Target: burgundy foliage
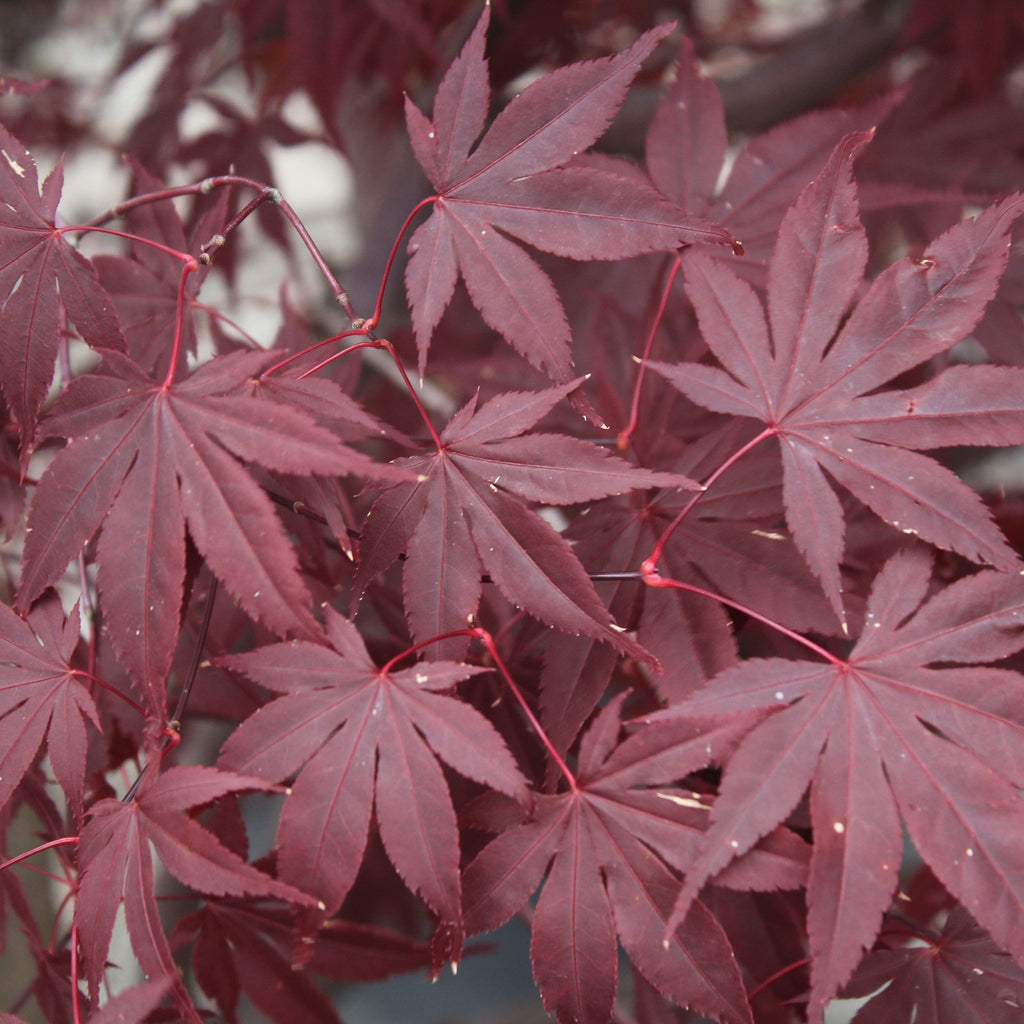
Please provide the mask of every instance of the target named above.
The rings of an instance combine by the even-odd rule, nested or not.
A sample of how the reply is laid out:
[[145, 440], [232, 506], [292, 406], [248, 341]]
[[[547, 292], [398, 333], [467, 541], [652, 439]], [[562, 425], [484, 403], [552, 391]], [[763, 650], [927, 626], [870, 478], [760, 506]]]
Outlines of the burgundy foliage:
[[[766, 37], [758, 3], [736, 1], [724, 23], [703, 23], [698, 4], [572, 2], [203, 0], [184, 13], [161, 9], [166, 35], [129, 32], [111, 65], [115, 81], [162, 52], [149, 99], [119, 139], [63, 100], [85, 84], [12, 66], [0, 92], [0, 1024], [244, 1020], [339, 1022], [338, 988], [487, 957], [486, 934], [519, 915], [530, 928], [532, 972], [543, 1008], [560, 1023], [715, 1021], [732, 1024], [821, 1024], [833, 999], [861, 999], [856, 1022], [1014, 1021], [1024, 1005], [1024, 570], [1020, 461], [996, 462], [984, 449], [1024, 446], [1024, 151], [1019, 86], [1024, 24], [1017, 4], [864, 4], [856, 24], [887, 42], [866, 64], [855, 31], [828, 69], [808, 57], [815, 32]], [[334, 267], [271, 178], [273, 149], [316, 142], [350, 162], [365, 237], [357, 266]], [[64, 209], [82, 153], [111, 143], [125, 160], [127, 192], [73, 224]], [[320, 272], [331, 302], [290, 281], [274, 294], [246, 295], [247, 261], [281, 257]], [[777, 79], [780, 56], [824, 103], [793, 117], [790, 99], [740, 112], [729, 104]], [[33, 911], [43, 853], [56, 900], [51, 923]], [[282, 326], [252, 333], [235, 318], [248, 305], [272, 308]], [[707, 73], [727, 49], [747, 80], [721, 90]], [[198, 104], [211, 119], [198, 134], [182, 127]], [[771, 126], [740, 141], [730, 119]], [[321, 127], [293, 118], [297, 96]], [[921, 68], [904, 82], [908, 49]]]

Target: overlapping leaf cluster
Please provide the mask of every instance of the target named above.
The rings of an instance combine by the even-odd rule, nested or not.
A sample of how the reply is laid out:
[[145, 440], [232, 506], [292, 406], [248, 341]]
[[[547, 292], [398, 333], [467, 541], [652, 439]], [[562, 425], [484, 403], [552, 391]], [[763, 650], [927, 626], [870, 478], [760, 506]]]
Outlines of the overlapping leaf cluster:
[[[135, 197], [81, 226], [62, 217], [63, 164], [42, 178], [27, 141], [44, 121], [46, 87], [0, 78], [17, 107], [0, 131], [0, 522], [7, 538], [0, 623], [0, 913], [9, 949], [16, 919], [37, 970], [0, 1010], [14, 1024], [31, 994], [46, 1020], [77, 1021], [244, 1019], [247, 1001], [272, 1020], [340, 1020], [324, 980], [375, 980], [406, 969], [436, 972], [518, 914], [530, 925], [533, 975], [544, 1006], [557, 1021], [608, 1024], [621, 1010], [620, 965], [633, 972], [637, 1024], [680, 1019], [681, 1007], [721, 1022], [821, 1022], [833, 998], [870, 996], [857, 1020], [1012, 1020], [1024, 1000], [1024, 563], [975, 468], [982, 448], [1024, 445], [1020, 119], [970, 45], [902, 89], [875, 87], [866, 103], [783, 119], [730, 154], [725, 102], [694, 56], [710, 37], [682, 38], [642, 2], [583, 33], [548, 32], [568, 62], [547, 68], [500, 9], [445, 0], [322, 6], [317, 33], [293, 5], [207, 0], [176, 21], [150, 107], [127, 135]], [[297, 144], [284, 101], [308, 95], [377, 214], [364, 255], [379, 299], [361, 309], [269, 182], [265, 138]], [[254, 338], [206, 299], [207, 282], [238, 275], [238, 240], [257, 208], [269, 241], [287, 248], [291, 220], [353, 324], [307, 327], [284, 296], [278, 337]], [[70, 896], [70, 924], [47, 939], [31, 911], [13, 823], [34, 818]], [[373, 145], [411, 148], [397, 193], [348, 112], [378, 97]], [[232, 59], [257, 89], [252, 118], [212, 90]], [[218, 113], [223, 126], [189, 142], [168, 128], [195, 101]], [[110, 950], [120, 917], [140, 973], [134, 987]], [[1007, 5], [997, 5], [1001, 54], [1014, 58], [1020, 33]], [[627, 96], [648, 100], [639, 135], [615, 123]], [[212, 175], [197, 186], [165, 187], [185, 162]], [[334, 332], [358, 346], [336, 362], [317, 337]], [[201, 717], [224, 727], [213, 745], [188, 744]], [[554, 6], [528, 2], [522, 17], [540, 30]], [[929, 24], [918, 4], [893, 52]], [[603, 139], [631, 142], [633, 159], [591, 149]], [[142, 38], [122, 53], [123, 72], [151, 50]], [[226, 63], [214, 40], [236, 29], [238, 50]], [[100, 251], [95, 232], [121, 235], [122, 252]], [[612, 54], [601, 29], [632, 27]], [[341, 37], [357, 50], [344, 62], [328, 56]], [[976, 125], [1001, 125], [992, 153]], [[405, 252], [403, 303], [391, 267]], [[241, 166], [219, 166], [230, 137]], [[272, 838], [254, 860], [254, 831]]]

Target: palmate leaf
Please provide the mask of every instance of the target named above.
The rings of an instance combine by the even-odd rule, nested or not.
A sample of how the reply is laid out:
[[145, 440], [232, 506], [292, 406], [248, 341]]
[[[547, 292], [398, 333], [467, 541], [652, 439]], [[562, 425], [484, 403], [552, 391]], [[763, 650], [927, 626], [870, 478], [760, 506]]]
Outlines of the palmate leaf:
[[77, 817], [82, 813], [87, 744], [86, 720], [100, 730], [99, 714], [88, 688], [69, 663], [81, 635], [77, 605], [66, 621], [58, 597], [51, 591], [33, 609], [26, 622], [5, 605], [0, 603], [0, 809], [5, 805], [31, 765], [45, 735], [52, 769]]
[[431, 965], [430, 944], [409, 938], [393, 930], [334, 917], [312, 934], [303, 933], [301, 954], [305, 970], [297, 969], [296, 935], [300, 933], [302, 911], [278, 905], [255, 905], [233, 898], [207, 899], [203, 908], [178, 922], [171, 938], [172, 946], [194, 939], [193, 963], [198, 983], [230, 1024], [237, 1024], [241, 992], [266, 1016], [281, 1024], [293, 1024], [297, 1005], [317, 1024], [339, 1020], [329, 1000], [310, 977], [310, 973], [337, 980], [366, 981], [383, 979], [398, 973], [418, 970]]
[[293, 550], [268, 498], [235, 457], [288, 473], [399, 475], [348, 448], [299, 409], [240, 390], [276, 356], [266, 352], [244, 352], [218, 358], [169, 388], [147, 376], [124, 356], [109, 356], [104, 369], [72, 382], [47, 422], [48, 432], [72, 439], [50, 464], [37, 489], [30, 512], [18, 603], [24, 609], [59, 576], [103, 523], [98, 551], [99, 585], [111, 640], [157, 719], [165, 714], [164, 686], [178, 636], [184, 577], [186, 528], [206, 562], [248, 614], [280, 633], [312, 638], [320, 634]]
[[298, 1005], [310, 1019], [329, 1024], [338, 1020], [330, 1001], [305, 972], [294, 968], [288, 948], [297, 932], [294, 912], [276, 907], [252, 907], [235, 900], [211, 900], [201, 910], [182, 919], [175, 927], [171, 944], [178, 944], [190, 938], [195, 940], [193, 960], [196, 979], [203, 992], [214, 1001], [228, 1024], [237, 1024], [239, 998], [242, 991], [258, 1010], [274, 1021], [286, 1024], [293, 1020]]
[[75, 249], [55, 227], [56, 211], [63, 184], [63, 165], [58, 165], [39, 188], [36, 163], [23, 145], [0, 124], [0, 326], [0, 384], [26, 445], [34, 435], [38, 414], [50, 384], [63, 325], [62, 309], [89, 344], [109, 349], [124, 349], [124, 342], [112, 301], [103, 289], [91, 263]]
[[[704, 587], [766, 612], [788, 628], [831, 634], [839, 629], [835, 617], [820, 599], [820, 585], [803, 563], [790, 538], [774, 528], [779, 502], [777, 462], [766, 448], [752, 452], [716, 482], [673, 533], [659, 563], [672, 578]], [[632, 581], [599, 585], [612, 613], [629, 623], [640, 643], [673, 671], [652, 677], [651, 685], [667, 704], [683, 699], [737, 659], [737, 642], [733, 626], [719, 603], [679, 590], [640, 588]], [[691, 496], [684, 492], [650, 499], [646, 494], [594, 503], [566, 531], [576, 554], [591, 572], [616, 571], [642, 562]], [[558, 751], [565, 752], [606, 689], [613, 653], [587, 638], [559, 636], [549, 640], [540, 687], [541, 720]], [[734, 421], [722, 431], [712, 431], [690, 446], [675, 468], [696, 479], [703, 478], [751, 434], [733, 429], [741, 421]]]
[[1019, 560], [992, 521], [980, 498], [940, 463], [910, 451], [960, 444], [1024, 444], [1024, 376], [1015, 368], [954, 366], [915, 390], [881, 390], [890, 380], [952, 347], [975, 326], [993, 295], [1008, 258], [1009, 229], [1024, 210], [1024, 197], [1017, 194], [954, 227], [933, 242], [923, 260], [899, 260], [875, 280], [835, 335], [863, 274], [868, 252], [849, 167], [870, 134], [852, 133], [837, 148], [822, 174], [806, 188], [783, 221], [769, 270], [768, 321], [753, 290], [721, 263], [692, 250], [684, 256], [686, 283], [706, 341], [723, 368], [693, 364], [652, 366], [690, 399], [714, 411], [762, 420], [781, 447], [785, 515], [795, 540], [839, 615], [844, 615], [839, 570], [844, 544], [844, 516], [826, 473], [892, 526], [972, 559], [1006, 569], [1018, 568]]
[[[457, 412], [441, 436], [442, 448], [420, 456], [398, 460], [395, 464], [418, 475], [417, 483], [396, 485], [378, 498], [364, 526], [357, 583], [360, 594], [370, 580], [407, 552], [403, 570], [406, 608], [413, 635], [419, 640], [466, 627], [478, 609], [482, 573], [486, 572], [509, 600], [556, 628], [606, 641], [635, 656], [646, 657], [642, 649], [616, 628], [569, 543], [519, 499], [551, 505], [567, 505], [645, 487], [697, 487], [685, 476], [639, 469], [592, 443], [561, 435], [524, 433], [577, 385], [573, 383], [538, 392], [499, 394], [477, 409], [475, 398]], [[449, 657], [465, 648], [464, 641], [446, 641], [441, 650]]]
[[724, 104], [717, 85], [699, 66], [691, 39], [682, 39], [677, 76], [659, 104], [646, 136], [646, 162], [652, 181], [663, 194], [689, 212], [718, 223], [743, 242], [744, 258], [733, 262], [735, 271], [762, 287], [769, 258], [782, 219], [805, 185], [820, 173], [838, 142], [851, 131], [868, 129], [888, 112], [888, 99], [860, 109], [832, 109], [816, 111], [779, 124], [745, 144], [729, 163], [724, 183], [719, 187], [729, 149]]
[[697, 241], [733, 244], [729, 232], [680, 210], [644, 181], [591, 166], [565, 166], [603, 135], [641, 65], [672, 27], [668, 25], [645, 33], [631, 48], [613, 57], [562, 67], [534, 82], [500, 113], [472, 153], [470, 149], [485, 126], [489, 104], [488, 67], [483, 48], [491, 9], [487, 5], [469, 40], [439, 86], [431, 122], [407, 99], [407, 124], [416, 157], [438, 195], [432, 214], [410, 239], [406, 283], [423, 375], [431, 336], [450, 301], [460, 272], [473, 302], [485, 320], [533, 364], [559, 383], [571, 379], [570, 331], [562, 304], [548, 275], [509, 235], [541, 250], [574, 259], [617, 259]]
[[962, 907], [956, 907], [950, 914], [940, 936], [935, 940], [909, 947], [880, 950], [866, 957], [843, 994], [850, 997], [873, 996], [859, 1009], [853, 1024], [868, 1024], [880, 1020], [900, 1024], [945, 1024], [950, 1021], [966, 1021], [993, 1024], [1017, 1018], [1024, 1004], [1024, 969], [998, 948]]
[[[474, 932], [496, 929], [519, 910], [548, 873], [533, 916], [532, 956], [535, 975], [546, 1007], [561, 1023], [608, 1024], [615, 996], [619, 942], [642, 975], [669, 999], [723, 1022], [752, 1021], [737, 964], [721, 926], [699, 900], [665, 944], [665, 929], [677, 877], [672, 869], [687, 869], [706, 825], [709, 807], [700, 796], [673, 785], [674, 780], [714, 763], [720, 763], [747, 726], [734, 722], [706, 733], [687, 724], [671, 723], [643, 729], [618, 744], [620, 697], [601, 711], [581, 741], [577, 785], [565, 794], [539, 796], [532, 818], [499, 834], [467, 867], [464, 882], [467, 931]], [[803, 884], [807, 849], [793, 834], [779, 830], [720, 883], [743, 890], [797, 888]]]
[[814, 841], [809, 886], [809, 935], [813, 960], [811, 1008], [815, 1020], [874, 939], [896, 886], [903, 846], [901, 819], [918, 851], [941, 881], [1016, 959], [1024, 960], [1024, 850], [1018, 840], [1024, 825], [1024, 802], [1016, 790], [1024, 783], [1024, 678], [1003, 668], [947, 666], [999, 660], [1024, 646], [1024, 580], [1018, 575], [986, 570], [956, 582], [921, 604], [931, 579], [931, 557], [917, 546], [893, 556], [875, 579], [861, 636], [847, 658], [823, 662], [752, 659], [720, 674], [691, 699], [652, 716], [652, 720], [708, 718], [717, 730], [723, 716], [748, 715], [752, 709], [780, 709], [750, 731], [729, 761], [707, 833], [670, 920], [676, 924], [705, 882], [791, 813], [809, 784]]
[[330, 646], [297, 640], [222, 659], [222, 663], [282, 695], [244, 721], [224, 745], [220, 764], [276, 782], [298, 773], [282, 811], [277, 836], [278, 864], [282, 878], [318, 896], [331, 914], [338, 909], [353, 884], [362, 860], [374, 805], [380, 835], [388, 856], [407, 885], [453, 930], [452, 956], [458, 959], [462, 934], [457, 829], [454, 809], [440, 762], [445, 762], [462, 775], [528, 803], [526, 783], [496, 729], [471, 706], [440, 692], [485, 669], [443, 661], [418, 663], [414, 667], [386, 673], [376, 667], [352, 623], [329, 607], [325, 609]]
[[316, 905], [308, 895], [257, 870], [228, 849], [216, 837], [185, 812], [231, 793], [269, 788], [263, 781], [206, 767], [174, 767], [158, 775], [153, 764], [132, 801], [102, 799], [90, 807], [91, 819], [82, 831], [77, 859], [82, 872], [75, 901], [75, 918], [91, 996], [96, 1004], [116, 916], [123, 899], [131, 945], [144, 971], [152, 977], [175, 979], [175, 1000], [183, 1019], [196, 1022], [202, 1020], [181, 984], [159, 916], [155, 894], [151, 843], [168, 872], [190, 889], [212, 895], [269, 897], [309, 907]]

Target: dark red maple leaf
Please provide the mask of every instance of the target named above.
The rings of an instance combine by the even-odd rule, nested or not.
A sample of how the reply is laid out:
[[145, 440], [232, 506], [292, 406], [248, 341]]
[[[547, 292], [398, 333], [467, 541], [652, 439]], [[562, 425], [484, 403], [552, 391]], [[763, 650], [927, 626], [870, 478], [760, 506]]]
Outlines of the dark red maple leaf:
[[261, 780], [202, 766], [173, 767], [158, 775], [154, 765], [144, 774], [134, 800], [103, 799], [93, 804], [78, 846], [78, 861], [81, 873], [75, 904], [75, 919], [90, 992], [95, 1006], [101, 984], [115, 920], [122, 901], [132, 947], [144, 971], [153, 978], [169, 977], [175, 981], [175, 998], [180, 1012], [189, 1022], [202, 1020], [181, 984], [159, 916], [154, 888], [151, 843], [165, 868], [190, 890], [213, 895], [268, 897], [311, 907], [317, 902], [304, 893], [261, 872], [224, 846], [213, 834], [184, 812], [210, 803], [226, 794], [271, 788]]
[[[791, 628], [831, 634], [839, 629], [834, 614], [820, 601], [820, 585], [804, 565], [789, 536], [775, 528], [780, 499], [777, 463], [767, 448], [750, 453], [743, 464], [728, 471], [698, 502], [672, 535], [661, 557], [665, 574], [741, 601]], [[668, 704], [683, 699], [737, 659], [735, 628], [721, 604], [684, 591], [638, 587], [635, 580], [598, 585], [611, 611], [663, 665], [671, 665], [673, 671], [651, 677], [651, 687]], [[691, 495], [659, 493], [652, 498], [643, 494], [595, 503], [565, 531], [575, 553], [592, 573], [615, 572], [642, 562]], [[614, 662], [614, 652], [586, 637], [559, 635], [548, 641], [540, 684], [541, 719], [558, 751], [565, 752], [604, 693]], [[712, 431], [690, 446], [674, 468], [700, 480], [752, 435], [739, 420]]]
[[[370, 82], [375, 104], [386, 101], [381, 114], [390, 121], [399, 114], [403, 91], [429, 78], [443, 58], [438, 39], [465, 10], [462, 0], [350, 0], [342, 5], [330, 0], [307, 0], [301, 8], [285, 0], [228, 0], [228, 6], [237, 14], [243, 33], [243, 59], [253, 77], [268, 76], [263, 98], [272, 109], [295, 90], [303, 90], [312, 100], [328, 133], [341, 152], [351, 141], [346, 131], [339, 131], [339, 105], [348, 93]], [[343, 61], [336, 59], [342, 51], [346, 55]]]
[[454, 956], [458, 958], [462, 936], [457, 830], [454, 809], [439, 759], [461, 774], [526, 803], [527, 787], [500, 735], [476, 709], [440, 691], [486, 669], [444, 661], [421, 662], [408, 669], [384, 672], [373, 663], [355, 626], [327, 606], [327, 635], [331, 646], [296, 640], [221, 659], [222, 663], [282, 695], [246, 719], [225, 743], [220, 764], [276, 782], [297, 774], [281, 814], [277, 838], [278, 866], [282, 877], [321, 898], [330, 914], [338, 909], [355, 880], [364, 853], [373, 806], [383, 846], [402, 878], [455, 933]]
[[[735, 722], [704, 734], [688, 724], [682, 729], [660, 725], [639, 731], [619, 744], [621, 696], [602, 709], [580, 743], [579, 776], [564, 794], [538, 796], [534, 815], [525, 823], [505, 830], [468, 865], [464, 878], [466, 925], [469, 933], [496, 929], [518, 911], [538, 886], [547, 868], [547, 879], [533, 914], [532, 961], [546, 1009], [562, 1022], [608, 1024], [616, 991], [618, 941], [645, 978], [671, 1000], [724, 1022], [752, 1021], [739, 970], [721, 926], [699, 900], [665, 944], [665, 929], [677, 877], [672, 869], [687, 870], [706, 824], [710, 798], [677, 787], [674, 781], [723, 758], [746, 726]], [[793, 835], [782, 830], [765, 842], [734, 875], [717, 880], [741, 890], [801, 887], [807, 848]]]
[[[396, 485], [378, 498], [364, 526], [357, 583], [361, 589], [405, 552], [404, 585], [406, 608], [413, 635], [420, 640], [465, 627], [477, 611], [481, 592], [481, 573], [486, 572], [511, 602], [559, 629], [604, 640], [638, 657], [647, 655], [615, 626], [569, 543], [518, 499], [550, 505], [568, 505], [644, 487], [697, 487], [684, 476], [640, 469], [596, 445], [560, 434], [523, 434], [577, 385], [573, 383], [538, 392], [499, 394], [478, 409], [475, 398], [455, 414], [440, 437], [441, 447], [424, 455], [397, 460], [395, 464], [419, 475], [417, 483]], [[463, 641], [453, 641], [441, 649], [448, 653], [465, 648]]]
[[70, 244], [54, 222], [63, 184], [63, 169], [60, 163], [39, 187], [36, 165], [27, 149], [0, 124], [0, 254], [0, 311], [3, 320], [0, 335], [0, 384], [26, 445], [34, 435], [38, 414], [50, 384], [63, 325], [62, 310], [89, 344], [110, 349], [124, 349], [124, 342], [112, 302], [102, 288], [93, 265]]
[[871, 997], [857, 1012], [852, 1024], [869, 1024], [881, 1020], [897, 1024], [944, 1024], [951, 1021], [989, 1022], [993, 1024], [1018, 1018], [1024, 1005], [1024, 970], [993, 943], [989, 935], [975, 923], [962, 907], [956, 907], [949, 915], [941, 934], [913, 946], [875, 951], [867, 956], [843, 992], [844, 997]]
[[407, 100], [407, 125], [417, 159], [437, 193], [433, 212], [411, 237], [406, 282], [419, 354], [420, 374], [424, 372], [431, 335], [449, 303], [460, 272], [473, 302], [485, 320], [533, 364], [559, 383], [571, 379], [570, 329], [560, 300], [548, 275], [508, 234], [540, 250], [575, 259], [617, 259], [697, 241], [733, 244], [727, 231], [681, 211], [635, 174], [627, 178], [593, 165], [572, 166], [571, 161], [603, 135], [641, 64], [671, 29], [670, 25], [649, 31], [618, 56], [562, 67], [533, 82], [501, 112], [471, 154], [470, 150], [486, 124], [489, 102], [488, 69], [483, 47], [491, 10], [487, 5], [468, 41], [439, 86], [432, 122]]
[[120, 992], [103, 1005], [99, 1011], [89, 1017], [89, 1024], [142, 1024], [157, 1006], [169, 988], [167, 979], [154, 979]]
[[806, 184], [820, 173], [836, 145], [851, 131], [871, 128], [886, 111], [890, 102], [882, 100], [857, 111], [835, 108], [799, 116], [776, 126], [746, 143], [731, 162], [723, 185], [718, 186], [729, 151], [723, 99], [716, 83], [699, 68], [691, 39], [682, 40], [676, 79], [659, 103], [646, 137], [646, 162], [652, 181], [664, 195], [687, 211], [720, 224], [742, 242], [745, 257], [734, 265], [738, 273], [762, 286], [766, 267], [782, 218]]
[[752, 659], [723, 672], [692, 698], [653, 716], [651, 720], [709, 718], [716, 730], [723, 716], [749, 714], [752, 709], [780, 708], [750, 732], [728, 763], [710, 825], [670, 921], [676, 924], [704, 883], [788, 815], [809, 785], [814, 841], [808, 894], [810, 950], [813, 956], [811, 1010], [815, 1020], [874, 939], [895, 888], [903, 850], [901, 818], [919, 852], [938, 877], [1015, 957], [1024, 956], [1024, 850], [1015, 838], [1024, 826], [1024, 803], [1016, 791], [1024, 781], [1024, 722], [1019, 699], [1021, 676], [1003, 668], [941, 666], [996, 661], [1024, 647], [1024, 582], [1019, 575], [986, 570], [958, 581], [922, 604], [931, 579], [931, 557], [919, 546], [894, 555], [875, 579], [860, 638], [846, 659], [828, 655], [828, 662]]
[[823, 173], [806, 188], [784, 219], [769, 269], [767, 322], [759, 298], [730, 269], [693, 249], [684, 255], [686, 283], [706, 341], [723, 368], [693, 364], [651, 364], [690, 399], [714, 411], [761, 420], [781, 445], [785, 515], [795, 540], [837, 612], [844, 615], [839, 568], [844, 546], [844, 515], [826, 472], [890, 525], [969, 558], [1010, 570], [1020, 565], [978, 496], [939, 463], [911, 451], [961, 444], [1007, 445], [1024, 442], [1021, 371], [1009, 368], [954, 366], [918, 388], [881, 390], [890, 380], [954, 346], [980, 319], [1006, 265], [1010, 226], [1024, 210], [1024, 198], [1017, 194], [954, 227], [933, 242], [922, 260], [904, 258], [877, 277], [838, 331], [863, 274], [868, 251], [849, 167], [870, 134], [852, 133], [838, 146]]
[[957, 84], [962, 80], [975, 95], [982, 96], [998, 91], [1004, 75], [1024, 49], [1024, 12], [1015, 0], [991, 0], [984, 4], [961, 4], [951, 0], [915, 0], [907, 15], [899, 45], [905, 48], [922, 43], [939, 52], [952, 52]]
[[156, 719], [164, 716], [164, 684], [178, 635], [185, 569], [185, 527], [209, 566], [248, 614], [280, 633], [312, 638], [320, 633], [294, 553], [268, 498], [233, 456], [248, 459], [264, 467], [291, 473], [391, 475], [395, 472], [346, 447], [300, 409], [240, 392], [252, 377], [276, 358], [272, 352], [242, 352], [217, 358], [172, 387], [146, 376], [126, 357], [110, 355], [104, 369], [73, 381], [56, 405], [46, 429], [71, 441], [54, 459], [39, 483], [29, 517], [18, 603], [26, 609], [43, 588], [57, 580], [102, 523], [103, 530], [97, 551], [100, 583], [111, 639]]
[[[1024, 142], [1024, 130], [1018, 109], [1009, 99], [997, 94], [965, 103], [956, 71], [947, 60], [930, 62], [917, 73], [879, 125], [875, 139], [857, 160], [857, 178], [861, 204], [864, 211], [907, 206], [900, 218], [902, 228], [909, 229], [912, 246], [920, 232], [921, 203], [946, 205], [953, 220], [964, 203], [986, 204], [1019, 186], [1024, 170], [1021, 153]], [[919, 241], [926, 242], [934, 230]]]
[[77, 817], [81, 815], [86, 762], [87, 739], [86, 720], [100, 730], [98, 711], [86, 684], [69, 662], [81, 636], [77, 604], [66, 621], [58, 597], [51, 591], [33, 609], [26, 623], [7, 606], [0, 603], [0, 807], [6, 804], [33, 761], [45, 735], [52, 769]]
[[[299, 924], [295, 910], [278, 906], [253, 906], [237, 899], [209, 900], [201, 910], [184, 918], [176, 925], [171, 945], [195, 938], [194, 962], [197, 979], [204, 992], [214, 1000], [229, 1024], [237, 1024], [239, 995], [243, 993], [263, 1013], [282, 1024], [292, 1024], [297, 1005], [323, 1022], [339, 1019], [329, 1001], [306, 973], [296, 968], [294, 947]], [[356, 981], [379, 980], [400, 972], [431, 966], [430, 946], [385, 928], [334, 918], [310, 935], [302, 935], [303, 964], [311, 972], [334, 979]]]
[[175, 926], [171, 942], [176, 945], [190, 938], [195, 940], [193, 961], [197, 982], [205, 994], [214, 1000], [228, 1024], [237, 1024], [239, 997], [243, 992], [257, 1009], [274, 1021], [289, 1024], [299, 1005], [308, 1017], [319, 1022], [337, 1022], [338, 1018], [329, 1000], [306, 973], [294, 968], [286, 947], [298, 932], [292, 912], [277, 913], [277, 909], [242, 905], [237, 901], [210, 901], [199, 911], [184, 918]]

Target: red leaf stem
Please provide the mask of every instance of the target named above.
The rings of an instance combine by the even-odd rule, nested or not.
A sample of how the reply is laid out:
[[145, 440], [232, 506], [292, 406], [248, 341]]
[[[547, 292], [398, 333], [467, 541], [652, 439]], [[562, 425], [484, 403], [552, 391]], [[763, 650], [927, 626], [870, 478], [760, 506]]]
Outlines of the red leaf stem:
[[545, 748], [569, 784], [571, 791], [577, 791], [577, 780], [552, 743], [516, 684], [497, 650], [494, 640], [490, 633], [480, 628], [468, 631], [484, 644], [508, 687], [509, 687]]
[[714, 592], [686, 582], [661, 576], [656, 570], [654, 563], [649, 559], [644, 561], [642, 568], [644, 582], [650, 587], [662, 589], [676, 589], [703, 596], [748, 615], [807, 648], [838, 667], [844, 664], [843, 660], [817, 644], [769, 617], [747, 606]]
[[[266, 378], [305, 356], [329, 344], [354, 336], [364, 336], [368, 334], [368, 329], [364, 327], [358, 329], [348, 330], [318, 342], [272, 365], [260, 374], [261, 378]], [[333, 354], [331, 358], [320, 363], [300, 375], [299, 379], [309, 376], [325, 366], [335, 358], [359, 348], [368, 347], [379, 347], [372, 342], [353, 345]]]
[[46, 842], [1, 863], [0, 864], [0, 872], [21, 862], [34, 855], [56, 847], [67, 845], [76, 845], [79, 841], [79, 836], [75, 835], [62, 837]]
[[[749, 441], [718, 466], [716, 470], [705, 480], [700, 489], [681, 510], [672, 522], [665, 530], [655, 545], [650, 556], [644, 561], [642, 571], [645, 577], [654, 572], [668, 542], [675, 531], [697, 503], [723, 474], [742, 457], [775, 432], [772, 428], [768, 428]], [[661, 584], [649, 584], [656, 586]]]
[[413, 220], [420, 211], [433, 203], [439, 198], [435, 195], [431, 195], [419, 202], [407, 216], [400, 229], [390, 251], [377, 296], [373, 314], [362, 326], [368, 331], [372, 331], [379, 323], [382, 311], [385, 292], [393, 265], [400, 243], [407, 232]]
[[646, 337], [642, 356], [638, 360], [638, 368], [633, 390], [630, 417], [627, 425], [618, 435], [617, 446], [620, 451], [625, 451], [629, 448], [631, 437], [638, 427], [640, 410], [640, 397], [646, 371], [646, 366], [656, 335], [664, 316], [673, 286], [682, 266], [678, 254], [674, 254], [671, 261], [654, 316]]
[[199, 262], [192, 257], [188, 257], [179, 280], [172, 351], [167, 372], [162, 386], [166, 392], [173, 384], [180, 354], [185, 321], [186, 291], [188, 276], [199, 269]]

